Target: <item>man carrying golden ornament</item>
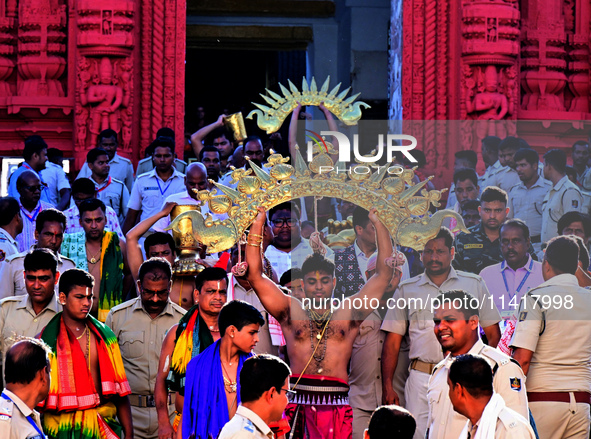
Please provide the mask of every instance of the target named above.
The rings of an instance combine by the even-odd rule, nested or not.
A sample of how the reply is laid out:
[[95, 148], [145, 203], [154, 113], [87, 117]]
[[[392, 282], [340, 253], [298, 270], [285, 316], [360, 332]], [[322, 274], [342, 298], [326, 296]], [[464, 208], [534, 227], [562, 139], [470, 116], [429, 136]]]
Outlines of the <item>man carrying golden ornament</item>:
[[[266, 218], [264, 210], [259, 207], [259, 213], [251, 228], [246, 248], [246, 258], [248, 265], [247, 279], [269, 313], [279, 321], [285, 337], [293, 374], [292, 387], [297, 393], [296, 400], [288, 405], [285, 412], [291, 427], [290, 439], [299, 439], [305, 436], [311, 439], [347, 439], [352, 437], [352, 410], [348, 403], [348, 373], [347, 368], [351, 355], [353, 343], [358, 333], [360, 323], [373, 311], [368, 304], [379, 301], [392, 279], [394, 271], [386, 259], [392, 254], [393, 248], [388, 231], [378, 218], [374, 208], [368, 216], [377, 230], [378, 259], [376, 272], [359, 292], [351, 298], [351, 302], [335, 309], [331, 306], [333, 293], [335, 287], [334, 264], [319, 254], [310, 255], [302, 266], [305, 298], [301, 301], [282, 292], [270, 279], [263, 275], [260, 255], [262, 238], [262, 228]], [[397, 285], [400, 278], [400, 270], [397, 268], [394, 281]], [[356, 303], [364, 303], [359, 309], [352, 305]]]

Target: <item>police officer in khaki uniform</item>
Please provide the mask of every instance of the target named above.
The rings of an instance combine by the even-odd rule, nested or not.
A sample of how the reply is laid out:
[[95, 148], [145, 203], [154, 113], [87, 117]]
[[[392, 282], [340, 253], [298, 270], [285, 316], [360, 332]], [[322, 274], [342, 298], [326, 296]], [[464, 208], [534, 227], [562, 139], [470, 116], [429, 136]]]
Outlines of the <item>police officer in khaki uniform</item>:
[[514, 357], [521, 365], [527, 377], [528, 401], [541, 439], [579, 438], [588, 439], [590, 431], [591, 371], [589, 360], [591, 356], [591, 294], [589, 290], [579, 287], [575, 274], [578, 262], [578, 246], [573, 238], [568, 236], [560, 236], [551, 240], [546, 250], [542, 268], [545, 282], [538, 287], [530, 290], [521, 302], [518, 321], [513, 338]]
[[[162, 258], [151, 258], [143, 263], [139, 270], [137, 285], [140, 296], [115, 307], [108, 314], [105, 324], [110, 327], [117, 336], [126, 373], [132, 392], [129, 397], [132, 408], [133, 425], [136, 438], [156, 438], [158, 434], [158, 419], [153, 395], [162, 343], [167, 332], [173, 325], [177, 324], [186, 311], [169, 300], [172, 272], [170, 264]], [[171, 416], [174, 410], [174, 401], [169, 397], [168, 411]]]
[[437, 365], [430, 379], [427, 396], [429, 403], [429, 439], [457, 438], [468, 420], [454, 410], [449, 395], [449, 387], [447, 381], [449, 368], [457, 356], [467, 354], [482, 356], [489, 364], [493, 370], [493, 385], [495, 392], [502, 396], [507, 406], [529, 420], [529, 413], [525, 385], [525, 377], [518, 363], [500, 351], [484, 344], [479, 337], [479, 307], [470, 306], [471, 296], [464, 291], [457, 291], [444, 292], [438, 296], [439, 302], [434, 313], [435, 334], [443, 350], [449, 353], [445, 359]]
[[0, 217], [0, 268], [6, 259], [6, 258], [19, 252], [18, 248], [18, 244], [15, 237], [22, 232], [23, 226], [23, 220], [20, 214], [20, 207], [18, 202], [15, 198], [9, 197], [4, 197], [0, 199], [0, 211], [2, 214]]
[[397, 359], [403, 337], [408, 329], [410, 340], [410, 350], [411, 368], [405, 389], [406, 407], [415, 417], [417, 421], [416, 439], [423, 439], [427, 427], [428, 415], [427, 387], [429, 378], [436, 365], [443, 360], [441, 348], [433, 332], [434, 325], [431, 302], [440, 292], [457, 289], [468, 291], [482, 306], [482, 326], [491, 346], [496, 346], [500, 338], [500, 330], [497, 323], [502, 319], [482, 279], [476, 275], [455, 270], [451, 265], [454, 255], [453, 236], [448, 229], [442, 228], [435, 238], [427, 242], [422, 257], [425, 273], [401, 283], [393, 298], [396, 305], [388, 310], [381, 329], [387, 332], [382, 358], [382, 373], [383, 403], [387, 404], [398, 403], [398, 397], [392, 386], [392, 378], [397, 365]]
[[50, 368], [48, 356], [50, 349], [43, 341], [30, 338], [26, 338], [19, 341], [11, 347], [6, 356], [6, 368], [5, 373], [6, 387], [0, 396], [0, 438], [5, 439], [45, 439], [41, 424], [39, 413], [33, 409], [48, 396], [50, 385]]
[[542, 223], [541, 239], [543, 243], [548, 241], [557, 235], [557, 222], [564, 214], [570, 211], [575, 211], [582, 212], [583, 202], [583, 198], [580, 189], [575, 184], [570, 181], [566, 175], [566, 154], [561, 150], [555, 149], [548, 152], [544, 155], [544, 178], [550, 181], [553, 185], [551, 189], [543, 200]]
[[26, 290], [26, 295], [9, 297], [0, 301], [0, 348], [5, 355], [8, 347], [16, 336], [23, 336], [36, 337], [47, 324], [62, 308], [58, 301], [54, 290], [59, 278], [59, 273], [57, 269], [57, 261], [55, 255], [47, 249], [36, 249], [24, 258], [24, 282]]
[[460, 439], [490, 438], [501, 439], [536, 439], [535, 434], [525, 418], [507, 406], [502, 396], [493, 392], [493, 374], [489, 363], [482, 357], [466, 354], [458, 357], [452, 363], [449, 370], [448, 383], [450, 388], [449, 397], [455, 410], [469, 420], [459, 435]]
[[[35, 237], [37, 242], [31, 249], [37, 249], [46, 248], [54, 252], [57, 258], [58, 268], [59, 273], [71, 268], [75, 268], [75, 263], [70, 259], [59, 254], [66, 225], [66, 218], [63, 213], [54, 209], [49, 209], [39, 213], [35, 226]], [[25, 252], [17, 253], [7, 258], [4, 264], [0, 264], [0, 279], [3, 283], [0, 289], [0, 299], [17, 295], [22, 295], [26, 294], [25, 284], [23, 275], [24, 259], [30, 250]]]

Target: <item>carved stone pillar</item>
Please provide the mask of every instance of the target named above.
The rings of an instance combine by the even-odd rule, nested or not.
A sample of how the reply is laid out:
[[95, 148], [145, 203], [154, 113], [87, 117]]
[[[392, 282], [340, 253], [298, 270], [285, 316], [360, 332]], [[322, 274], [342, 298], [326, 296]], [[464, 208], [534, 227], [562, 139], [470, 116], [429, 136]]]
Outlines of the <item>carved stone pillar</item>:
[[66, 7], [47, 0], [22, 0], [19, 6], [18, 35], [18, 95], [22, 97], [28, 96], [35, 97], [65, 97], [64, 88], [60, 80], [66, 68], [66, 46], [64, 42], [66, 38]]
[[516, 3], [497, 0], [493, 1], [463, 2], [462, 14], [461, 107], [461, 119], [480, 121], [471, 126], [467, 124], [462, 130], [477, 130], [472, 133], [473, 138], [469, 144], [477, 150], [480, 146], [480, 139], [489, 135], [504, 137], [508, 134], [506, 126], [497, 122], [502, 120], [515, 119], [517, 115], [516, 108], [519, 102], [518, 60], [519, 50], [519, 23], [520, 15]]
[[15, 41], [15, 21], [14, 16], [16, 11], [10, 11], [5, 8], [0, 8], [0, 100], [4, 97], [12, 96], [14, 92], [11, 83], [10, 78], [13, 74], [15, 65], [14, 58], [16, 54]]
[[567, 81], [566, 73], [567, 63], [565, 20], [562, 8], [563, 0], [550, 0], [542, 2], [538, 0], [526, 0], [522, 32], [522, 51], [521, 80], [524, 91], [521, 105], [523, 110], [522, 117], [537, 118], [542, 117], [549, 112], [562, 112], [566, 111], [564, 95], [564, 91]]
[[135, 41], [134, 33], [135, 25], [136, 5], [133, 0], [105, 1], [102, 2], [83, 0], [77, 3], [77, 46], [75, 118], [76, 167], [81, 167], [89, 149], [96, 147], [97, 135], [104, 129], [112, 129], [117, 133], [120, 147], [118, 153], [128, 157], [132, 156], [132, 139], [131, 130], [133, 114], [133, 64]]

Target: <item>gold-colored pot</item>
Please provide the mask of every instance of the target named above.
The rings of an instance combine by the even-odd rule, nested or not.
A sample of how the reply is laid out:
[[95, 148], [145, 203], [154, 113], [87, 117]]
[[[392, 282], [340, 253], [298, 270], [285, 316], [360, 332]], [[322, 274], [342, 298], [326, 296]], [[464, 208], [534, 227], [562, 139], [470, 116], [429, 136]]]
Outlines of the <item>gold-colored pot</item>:
[[[172, 234], [177, 250], [178, 255], [173, 265], [173, 274], [176, 276], [195, 276], [206, 267], [196, 261], [200, 258], [201, 244], [195, 238], [192, 225], [190, 218], [185, 218], [179, 222], [178, 231], [173, 230]], [[182, 213], [193, 210], [200, 210], [200, 206], [194, 205], [177, 205], [172, 210], [170, 216], [171, 222]]]

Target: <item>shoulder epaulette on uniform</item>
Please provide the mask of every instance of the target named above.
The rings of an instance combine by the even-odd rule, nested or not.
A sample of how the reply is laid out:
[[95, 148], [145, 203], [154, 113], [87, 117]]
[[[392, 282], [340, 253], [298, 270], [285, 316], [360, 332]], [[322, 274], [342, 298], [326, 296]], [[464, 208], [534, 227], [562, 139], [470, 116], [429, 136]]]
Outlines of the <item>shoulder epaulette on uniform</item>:
[[175, 158], [175, 162], [178, 163], [184, 164], [186, 166], [187, 164], [188, 163], [183, 160], [177, 158], [176, 160]]
[[11, 296], [4, 298], [0, 300], [0, 306], [2, 306], [2, 304], [10, 302], [18, 302], [22, 300], [24, 296], [20, 295], [22, 296]]
[[128, 162], [126, 163], [132, 164], [131, 160], [129, 159], [118, 155], [118, 157], [124, 162]]
[[112, 177], [111, 179], [112, 183], [118, 183], [122, 185], [124, 185], [124, 183], [120, 180]]
[[133, 305], [135, 305], [136, 299], [132, 299], [117, 305], [112, 308], [111, 307], [110, 313], [112, 313], [112, 314], [118, 311], [128, 308]]
[[26, 255], [26, 253], [17, 253], [6, 257], [5, 262], [7, 263], [11, 262], [16, 259], [20, 258], [24, 258]]
[[498, 416], [499, 420], [502, 422], [506, 429], [511, 429], [515, 428], [519, 425], [517, 416], [521, 416], [510, 408], [506, 407], [506, 409], [501, 411]]
[[148, 171], [141, 174], [136, 177], [136, 180], [142, 178], [149, 178], [148, 174], [153, 171], [151, 170]]
[[184, 309], [184, 308], [177, 304], [173, 302], [171, 302], [172, 305], [175, 310], [183, 314], [184, 314], [188, 311]]
[[456, 270], [458, 277], [464, 277], [471, 278], [477, 280], [481, 280], [482, 278], [478, 275], [470, 272], [458, 270]]
[[496, 349], [489, 346], [485, 346], [485, 348], [481, 351], [481, 355], [486, 357], [494, 361], [498, 367], [500, 367], [510, 363], [511, 358], [506, 354]]
[[59, 256], [62, 261], [65, 260], [70, 262], [75, 265], [76, 265], [75, 261], [70, 258], [65, 256], [61, 254], [59, 254]]

